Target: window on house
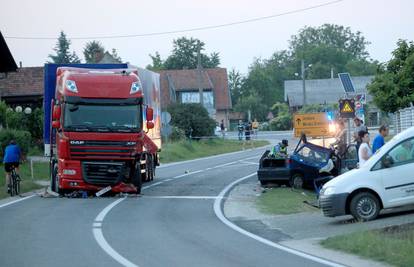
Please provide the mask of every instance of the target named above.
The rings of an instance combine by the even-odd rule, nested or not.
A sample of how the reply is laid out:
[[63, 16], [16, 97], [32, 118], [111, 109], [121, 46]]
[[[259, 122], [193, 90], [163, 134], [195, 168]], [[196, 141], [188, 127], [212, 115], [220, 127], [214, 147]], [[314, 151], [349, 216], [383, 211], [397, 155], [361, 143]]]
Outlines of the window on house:
[[[198, 91], [192, 91], [190, 92], [180, 92], [180, 97], [181, 103], [200, 103], [200, 96]], [[204, 106], [208, 108], [214, 106], [214, 99], [213, 92], [211, 91], [203, 91], [203, 98]]]

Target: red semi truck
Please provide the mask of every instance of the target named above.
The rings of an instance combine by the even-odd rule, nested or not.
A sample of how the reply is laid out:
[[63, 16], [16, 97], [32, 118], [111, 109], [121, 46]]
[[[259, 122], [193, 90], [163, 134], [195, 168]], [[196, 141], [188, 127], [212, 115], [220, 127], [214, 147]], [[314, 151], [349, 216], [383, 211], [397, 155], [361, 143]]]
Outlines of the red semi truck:
[[94, 192], [102, 190], [115, 192], [140, 193], [143, 182], [150, 181], [155, 177], [155, 169], [159, 164], [159, 152], [161, 148], [160, 127], [160, 101], [159, 74], [143, 69], [96, 69], [65, 67], [57, 67], [56, 72], [56, 85], [54, 97], [51, 101], [50, 145], [51, 183], [52, 190], [60, 194], [70, 191], [78, 190]]

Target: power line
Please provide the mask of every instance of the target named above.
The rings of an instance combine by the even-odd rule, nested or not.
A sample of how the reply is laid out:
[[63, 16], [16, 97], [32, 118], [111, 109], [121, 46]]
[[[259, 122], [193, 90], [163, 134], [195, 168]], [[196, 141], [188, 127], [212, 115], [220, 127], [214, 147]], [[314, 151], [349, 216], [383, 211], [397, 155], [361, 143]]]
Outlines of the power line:
[[[103, 36], [81, 37], [71, 37], [68, 39], [76, 40], [99, 39], [108, 39], [125, 38], [144, 37], [166, 35], [171, 34], [182, 33], [207, 30], [220, 28], [255, 22], [274, 18], [302, 12], [323, 7], [330, 5], [336, 4], [346, 0], [336, 0], [334, 1], [326, 2], [321, 4], [299, 9], [289, 11], [277, 14], [261, 17], [221, 24], [199, 27], [176, 30], [156, 32], [145, 33], [139, 34], [121, 35]], [[57, 37], [33, 37], [11, 36], [5, 36], [5, 38], [10, 39], [33, 40], [55, 40]]]

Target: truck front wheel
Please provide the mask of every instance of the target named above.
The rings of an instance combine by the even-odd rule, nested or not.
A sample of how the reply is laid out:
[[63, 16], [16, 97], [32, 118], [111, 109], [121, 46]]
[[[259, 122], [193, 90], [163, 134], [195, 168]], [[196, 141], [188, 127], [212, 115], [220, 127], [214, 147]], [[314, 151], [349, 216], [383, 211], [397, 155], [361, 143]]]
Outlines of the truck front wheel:
[[62, 190], [60, 189], [59, 184], [58, 168], [57, 163], [54, 163], [51, 172], [51, 190], [59, 194], [60, 195], [62, 194]]
[[137, 189], [137, 194], [141, 194], [142, 183], [140, 162], [137, 162], [135, 165], [135, 170], [132, 177], [132, 183]]

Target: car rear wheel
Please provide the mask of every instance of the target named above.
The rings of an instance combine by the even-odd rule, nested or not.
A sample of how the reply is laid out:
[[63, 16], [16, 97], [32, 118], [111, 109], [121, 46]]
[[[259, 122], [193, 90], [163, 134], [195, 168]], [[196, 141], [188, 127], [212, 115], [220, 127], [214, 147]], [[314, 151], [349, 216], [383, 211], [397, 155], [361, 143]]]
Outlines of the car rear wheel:
[[297, 174], [293, 174], [290, 180], [290, 186], [293, 188], [298, 189], [302, 189], [304, 185], [304, 179], [302, 174], [296, 173]]
[[371, 193], [367, 192], [363, 192], [356, 194], [352, 199], [350, 205], [350, 211], [352, 215], [356, 220], [361, 221], [368, 221], [373, 220], [378, 216], [380, 209], [380, 205], [379, 201], [377, 197]]

